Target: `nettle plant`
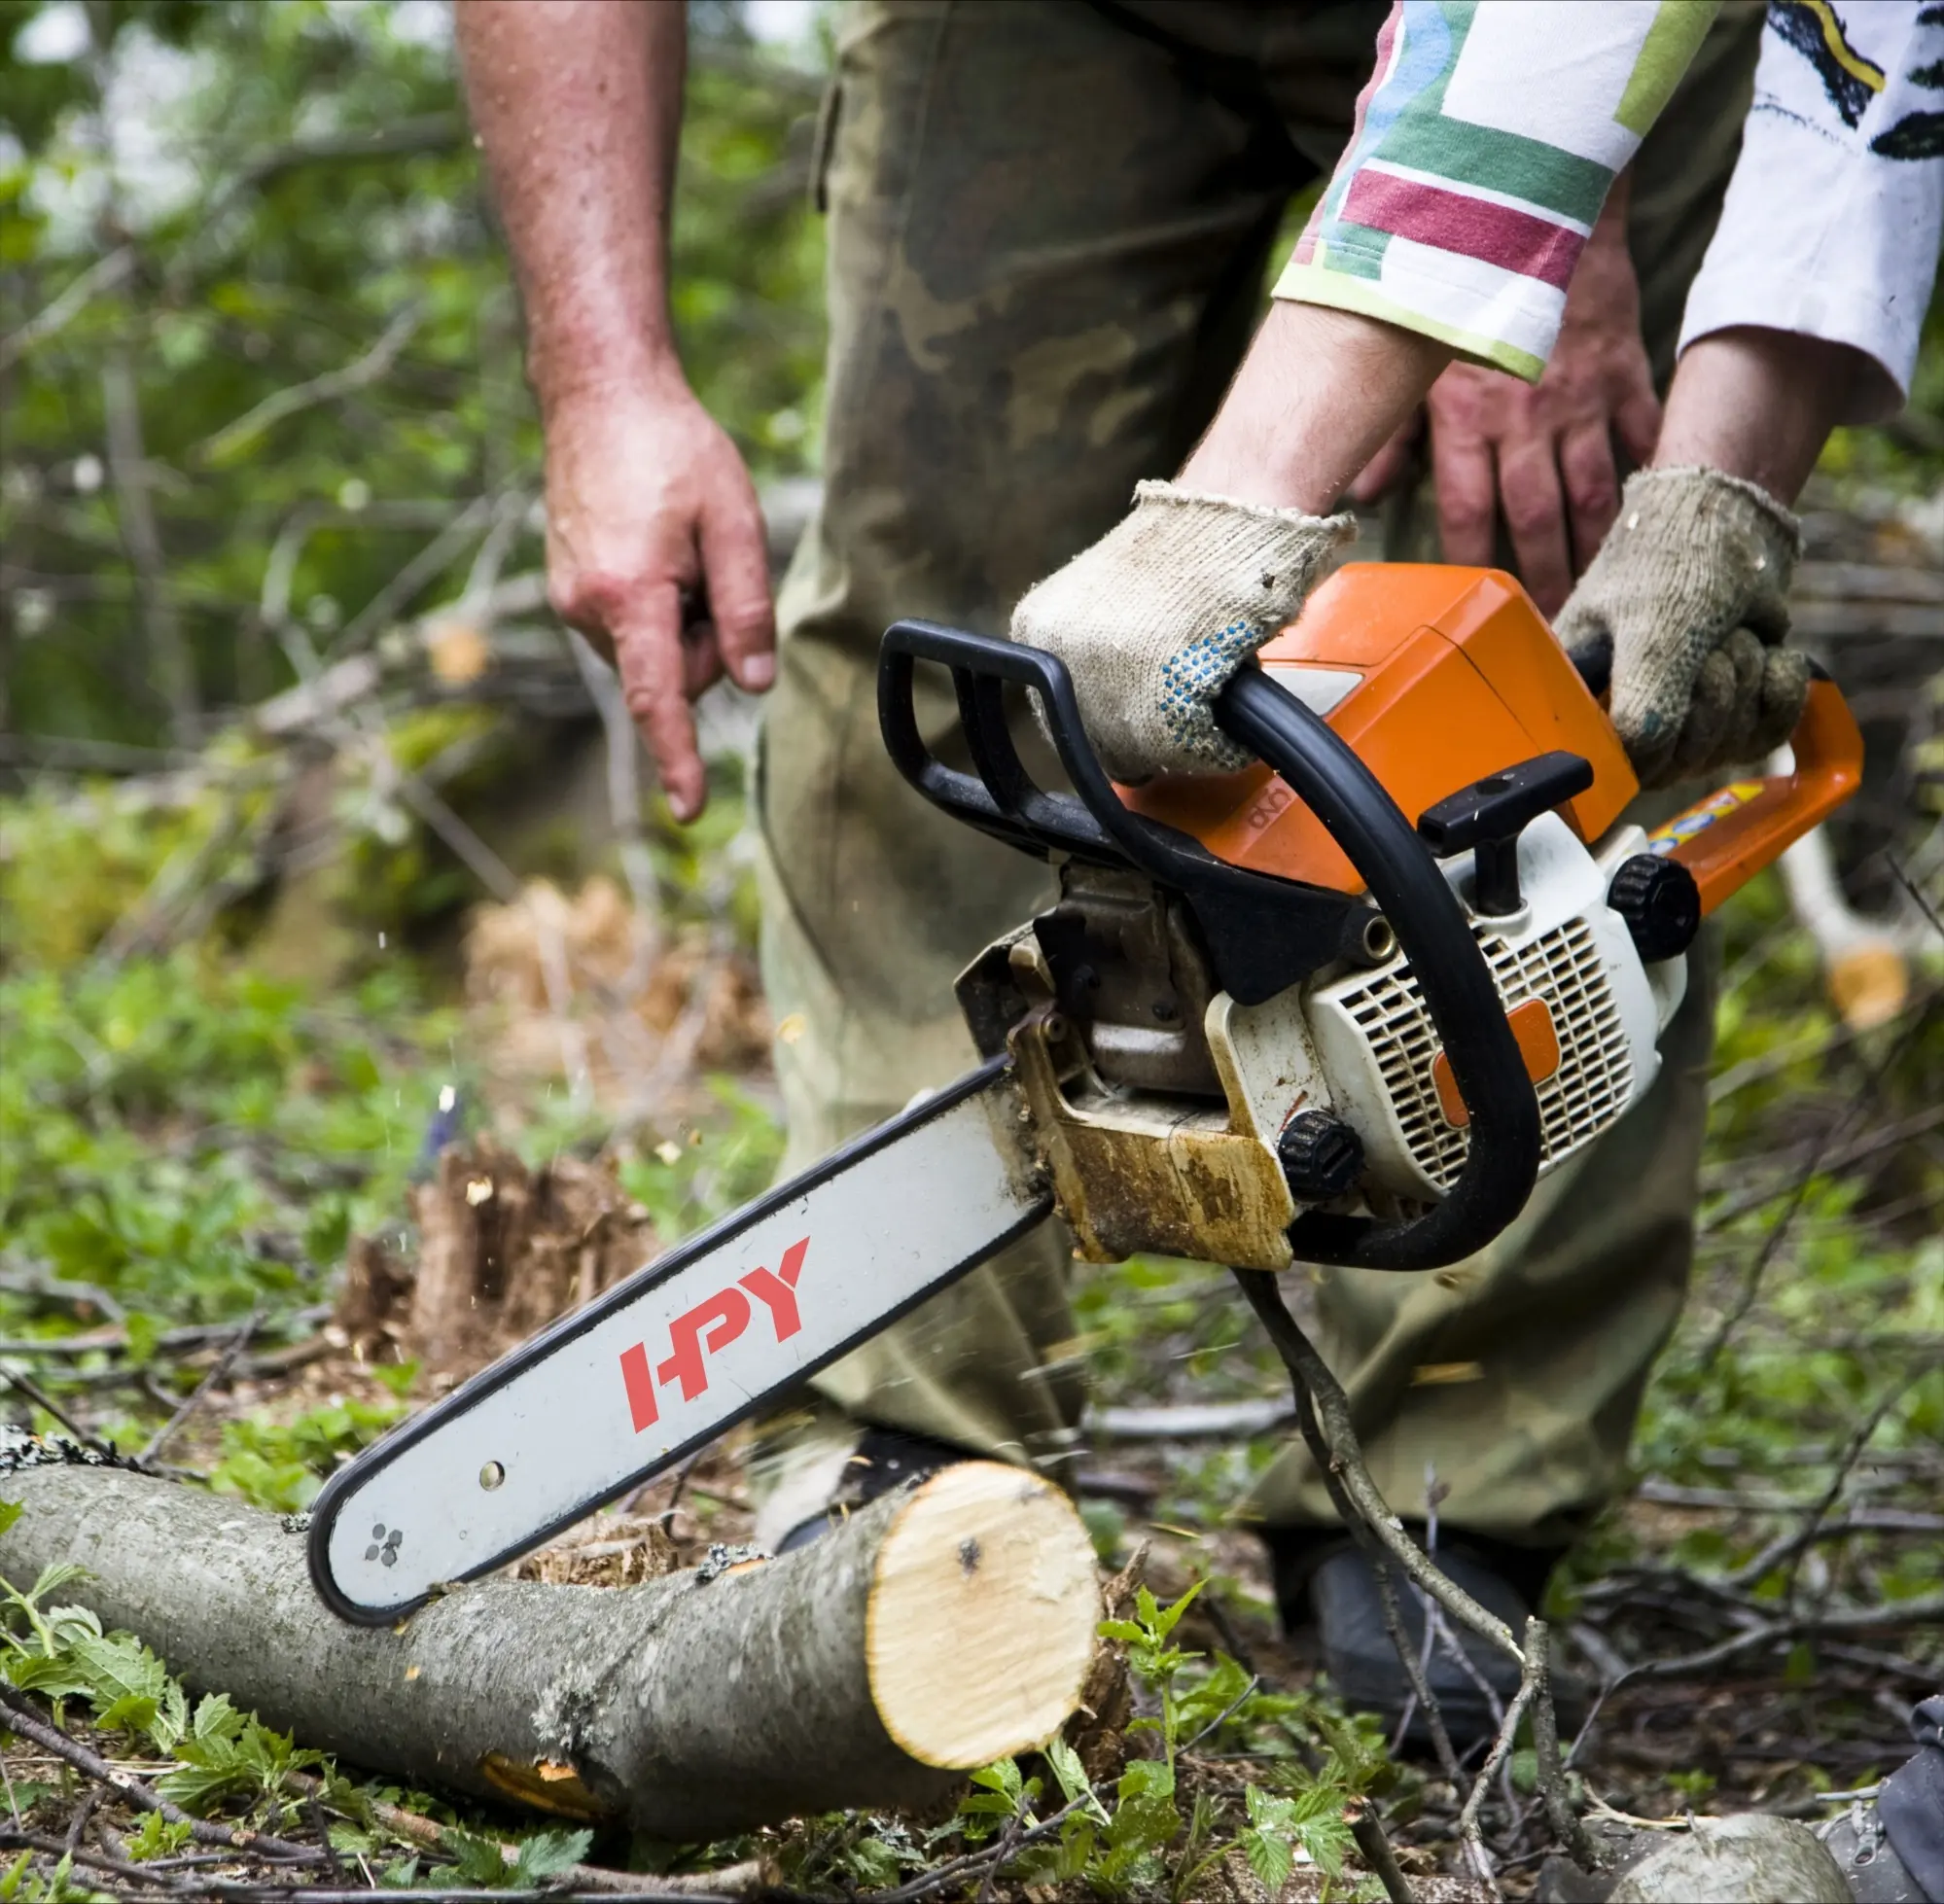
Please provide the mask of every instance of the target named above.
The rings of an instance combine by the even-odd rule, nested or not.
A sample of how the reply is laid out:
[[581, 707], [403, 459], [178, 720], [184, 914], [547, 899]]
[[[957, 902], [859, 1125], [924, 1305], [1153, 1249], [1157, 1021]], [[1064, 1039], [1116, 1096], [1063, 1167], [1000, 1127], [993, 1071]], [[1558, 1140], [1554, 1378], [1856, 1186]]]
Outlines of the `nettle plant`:
[[[1166, 1607], [1140, 1588], [1131, 1619], [1110, 1619], [1100, 1626], [1102, 1638], [1125, 1646], [1130, 1667], [1157, 1710], [1131, 1722], [1127, 1732], [1152, 1747], [1152, 1755], [1131, 1757], [1110, 1790], [1095, 1785], [1073, 1747], [1056, 1739], [1041, 1754], [1062, 1802], [1046, 1811], [1046, 1780], [1007, 1757], [976, 1773], [951, 1827], [971, 1846], [1008, 1842], [1017, 1848], [1003, 1863], [1007, 1874], [1028, 1883], [1081, 1883], [1101, 1898], [1164, 1897], [1176, 1904], [1235, 1851], [1273, 1896], [1300, 1863], [1314, 1867], [1324, 1880], [1323, 1897], [1381, 1895], [1367, 1881], [1345, 1885], [1344, 1866], [1354, 1845], [1350, 1815], [1386, 1767], [1381, 1750], [1309, 1696], [1269, 1693], [1232, 1658], [1217, 1653], [1214, 1663], [1174, 1643], [1172, 1635], [1202, 1588], [1198, 1585]], [[1194, 1754], [1261, 1744], [1255, 1780], [1236, 1789], [1202, 1775]]]

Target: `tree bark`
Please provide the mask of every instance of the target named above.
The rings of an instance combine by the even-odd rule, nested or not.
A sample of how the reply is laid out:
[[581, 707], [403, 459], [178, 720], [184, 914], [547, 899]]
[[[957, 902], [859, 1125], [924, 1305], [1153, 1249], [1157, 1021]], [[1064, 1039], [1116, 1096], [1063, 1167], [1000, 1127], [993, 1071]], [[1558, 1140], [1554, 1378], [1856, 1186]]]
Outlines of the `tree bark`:
[[933, 1802], [966, 1770], [1045, 1741], [1074, 1710], [1091, 1658], [1099, 1600], [1090, 1542], [1065, 1496], [1037, 1477], [991, 1463], [963, 1463], [871, 1505], [810, 1546], [774, 1560], [733, 1559], [622, 1591], [490, 1579], [449, 1594], [389, 1632], [340, 1624], [316, 1599], [296, 1527], [230, 1501], [118, 1468], [50, 1463], [0, 1474], [0, 1492], [26, 1509], [0, 1540], [0, 1574], [24, 1586], [50, 1562], [81, 1562], [92, 1576], [60, 1594], [146, 1640], [194, 1690], [220, 1691], [300, 1741], [379, 1773], [582, 1817], [619, 1817], [655, 1836], [693, 1842], [825, 1809]]

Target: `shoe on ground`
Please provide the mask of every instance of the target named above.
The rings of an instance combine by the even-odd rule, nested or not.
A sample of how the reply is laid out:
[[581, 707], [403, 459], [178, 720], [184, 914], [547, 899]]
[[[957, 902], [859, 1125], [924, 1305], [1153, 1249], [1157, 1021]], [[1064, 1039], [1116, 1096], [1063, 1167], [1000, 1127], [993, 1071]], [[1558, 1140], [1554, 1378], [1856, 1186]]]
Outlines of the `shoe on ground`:
[[841, 1479], [824, 1508], [794, 1525], [776, 1544], [779, 1555], [806, 1546], [852, 1512], [911, 1480], [927, 1476], [946, 1466], [978, 1458], [968, 1451], [931, 1437], [884, 1428], [866, 1427], [844, 1465]]
[[1911, 1731], [1919, 1750], [1880, 1784], [1874, 1801], [1856, 1801], [1846, 1814], [1822, 1827], [1819, 1835], [1837, 1861], [1857, 1904], [1944, 1904], [1944, 1692], [1920, 1702], [1911, 1713]]
[[[1329, 1683], [1347, 1708], [1375, 1714], [1389, 1737], [1403, 1723], [1403, 1741], [1420, 1749], [1431, 1746], [1431, 1731], [1389, 1633], [1374, 1569], [1359, 1547], [1347, 1540], [1287, 1531], [1269, 1533], [1278, 1602], [1287, 1630], [1314, 1626]], [[1504, 1650], [1444, 1619], [1466, 1655], [1463, 1664], [1441, 1640], [1426, 1651], [1426, 1604], [1418, 1589], [1394, 1568], [1400, 1620], [1412, 1652], [1421, 1662], [1455, 1749], [1462, 1756], [1495, 1737], [1501, 1712], [1519, 1690], [1518, 1667]], [[1436, 1563], [1454, 1583], [1521, 1637], [1557, 1552], [1519, 1551], [1489, 1540], [1441, 1540]], [[1555, 1664], [1550, 1679], [1562, 1733], [1570, 1737], [1585, 1715], [1585, 1688]]]

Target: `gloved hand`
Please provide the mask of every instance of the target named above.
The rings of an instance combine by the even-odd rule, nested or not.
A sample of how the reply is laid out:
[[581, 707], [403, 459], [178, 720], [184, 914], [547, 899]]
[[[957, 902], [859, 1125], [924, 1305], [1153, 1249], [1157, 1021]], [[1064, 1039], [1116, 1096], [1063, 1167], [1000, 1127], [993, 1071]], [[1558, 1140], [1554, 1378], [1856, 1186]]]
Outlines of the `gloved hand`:
[[1293, 617], [1355, 528], [1348, 514], [1326, 518], [1188, 493], [1161, 480], [1137, 485], [1134, 510], [1119, 525], [1024, 596], [1012, 613], [1010, 639], [1050, 652], [1065, 662], [1074, 680], [1083, 726], [1109, 774], [1127, 785], [1163, 773], [1235, 771], [1252, 758], [1216, 728], [1210, 703], [1237, 667]]
[[1811, 676], [1808, 656], [1781, 647], [1789, 627], [1785, 595], [1801, 547], [1800, 526], [1791, 514], [1752, 482], [1704, 468], [1645, 470], [1627, 479], [1616, 523], [1554, 623], [1557, 638], [1576, 658], [1605, 650], [1611, 654], [1610, 717], [1644, 787], [1653, 787], [1762, 757], [1785, 740], [1799, 719]]

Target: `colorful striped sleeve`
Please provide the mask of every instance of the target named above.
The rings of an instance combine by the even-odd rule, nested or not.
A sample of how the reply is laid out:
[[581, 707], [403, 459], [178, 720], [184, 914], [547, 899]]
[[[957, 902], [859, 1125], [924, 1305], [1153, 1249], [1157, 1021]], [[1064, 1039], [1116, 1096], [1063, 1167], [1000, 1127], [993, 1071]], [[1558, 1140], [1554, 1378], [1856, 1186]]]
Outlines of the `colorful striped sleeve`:
[[1350, 143], [1273, 295], [1360, 312], [1439, 338], [1467, 357], [1537, 381], [1557, 337], [1572, 271], [1610, 187], [1670, 97], [1718, 10], [1714, 0], [1396, 0], [1379, 37], [1374, 75], [1360, 97]]

